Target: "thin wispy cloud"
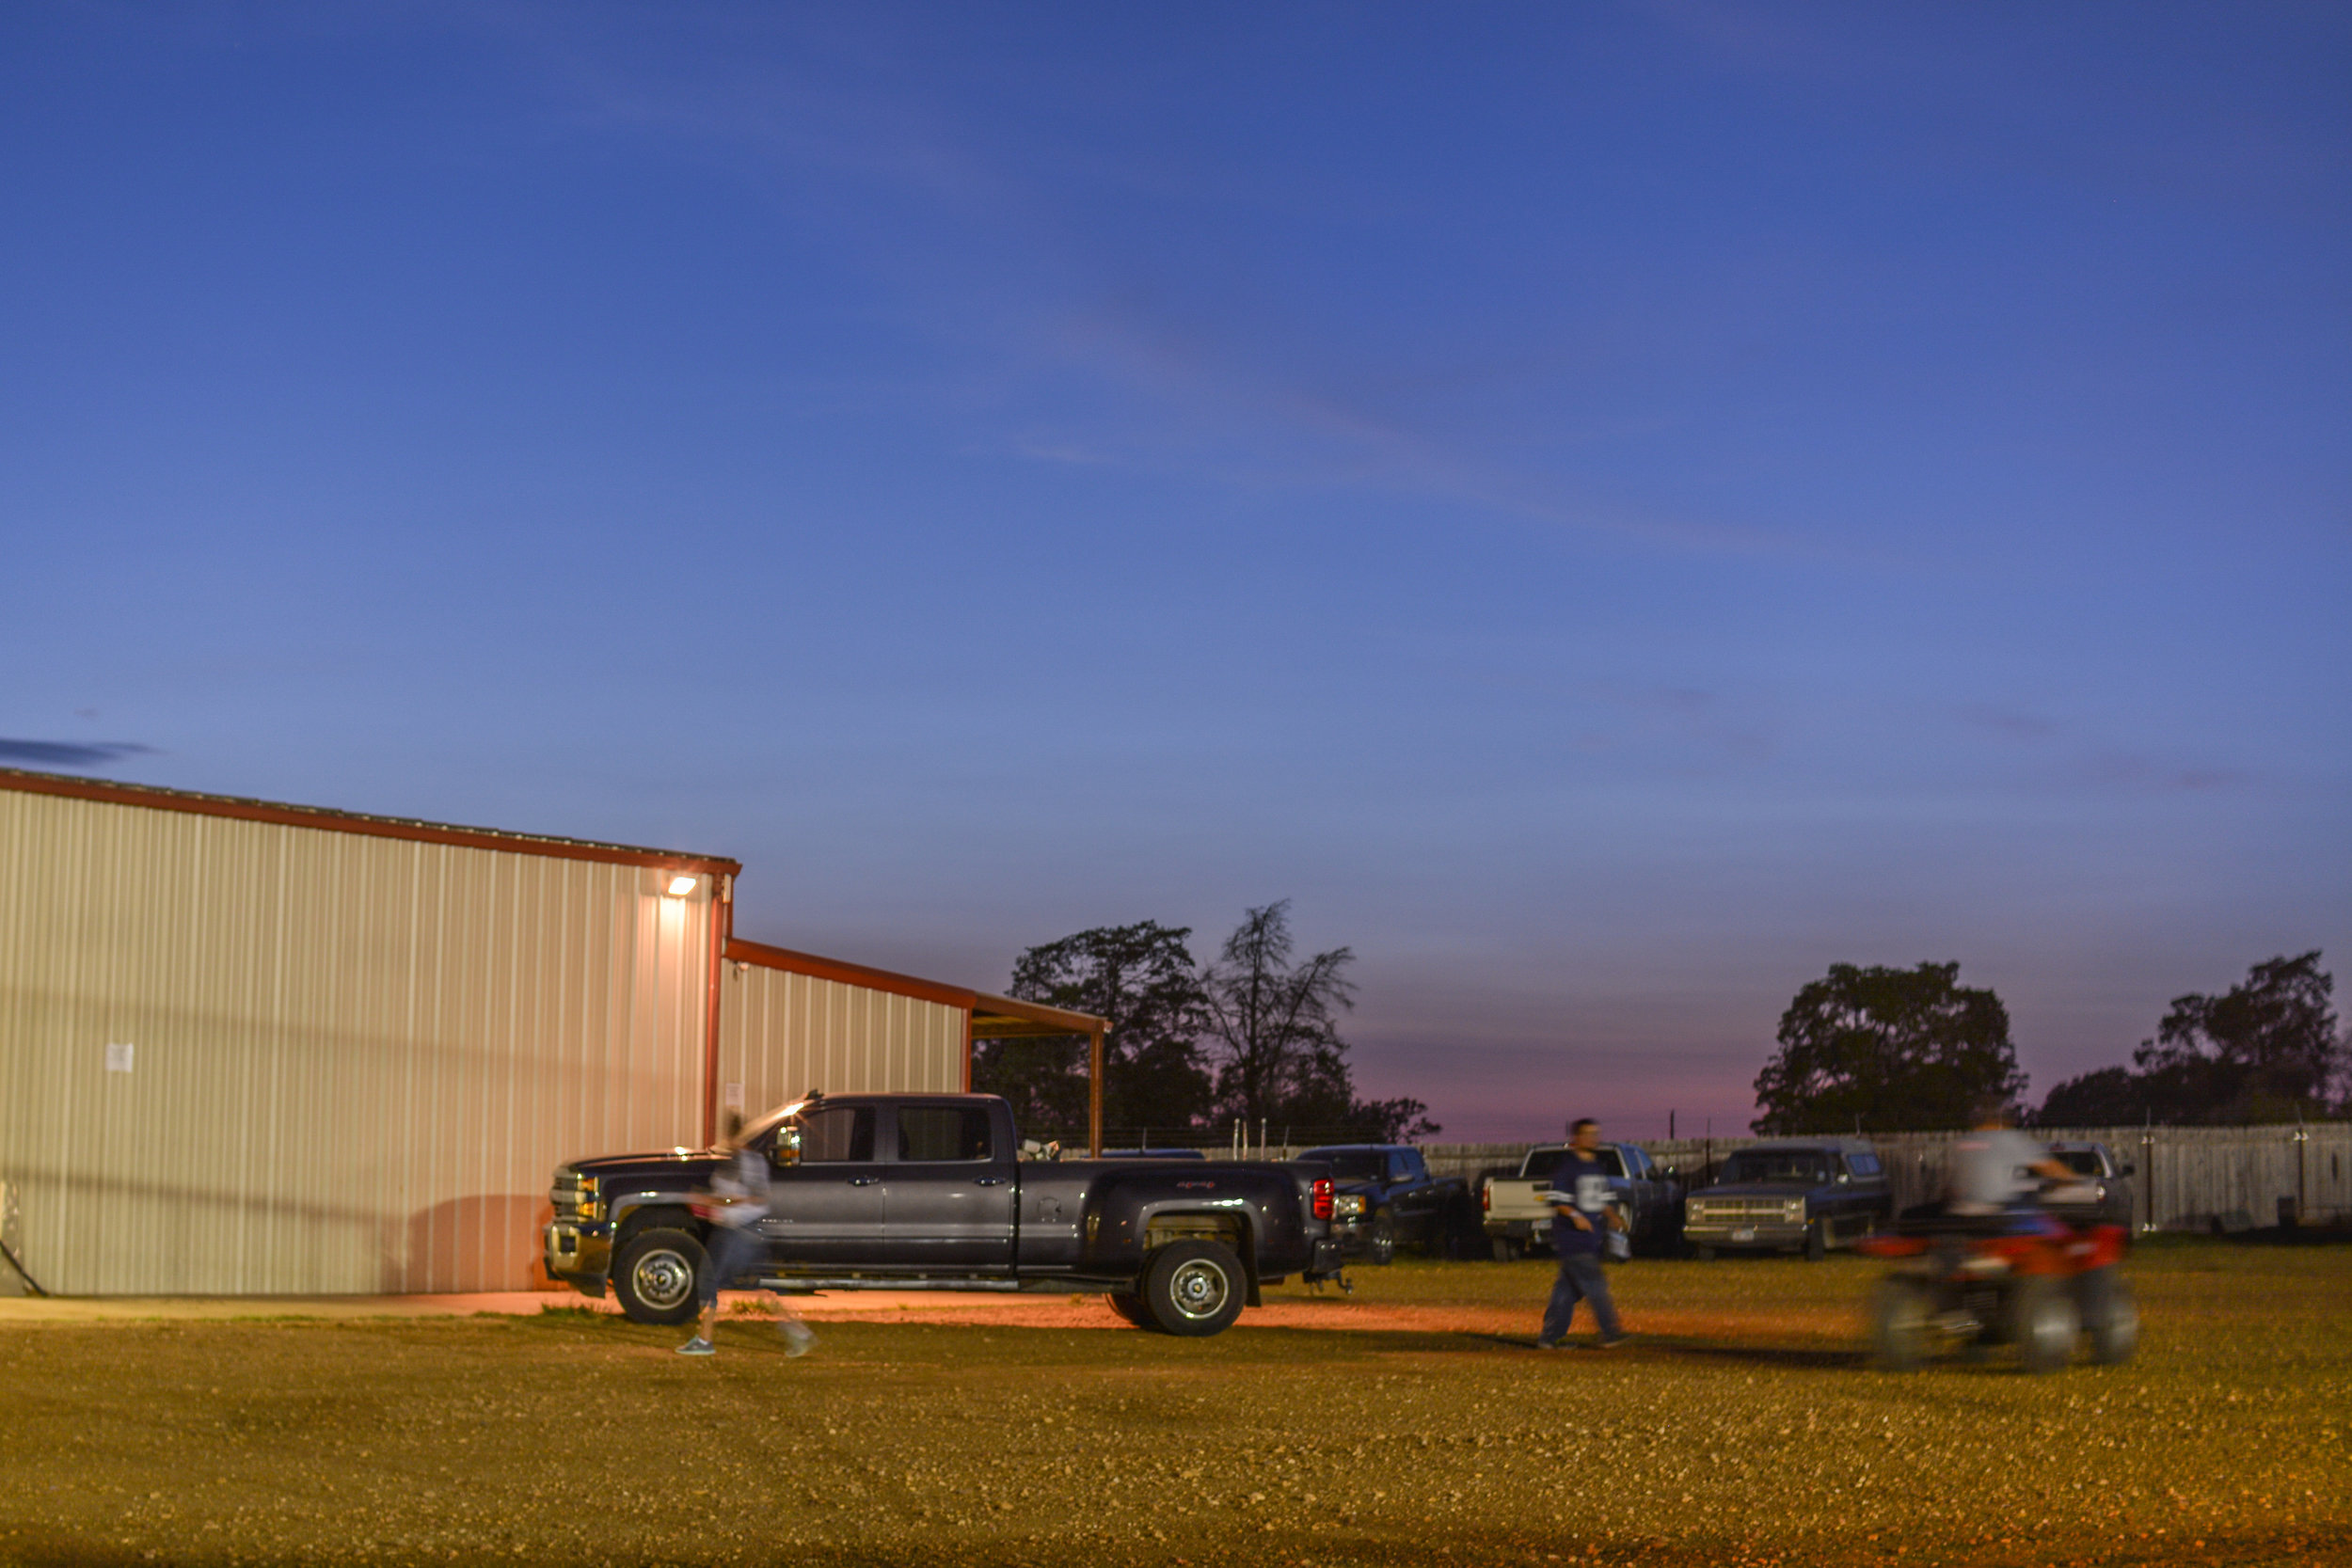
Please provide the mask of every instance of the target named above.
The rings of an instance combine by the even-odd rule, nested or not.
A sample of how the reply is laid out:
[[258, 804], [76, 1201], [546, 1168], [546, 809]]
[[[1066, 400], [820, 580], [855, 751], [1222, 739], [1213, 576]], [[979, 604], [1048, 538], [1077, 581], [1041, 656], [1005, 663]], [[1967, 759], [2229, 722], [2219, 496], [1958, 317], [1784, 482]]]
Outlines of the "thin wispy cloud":
[[17, 763], [40, 768], [86, 768], [107, 765], [132, 756], [158, 754], [155, 748], [133, 742], [75, 742], [0, 737], [0, 763]]
[[1971, 704], [1960, 709], [1960, 717], [1972, 727], [2013, 741], [2029, 742], [2050, 739], [2059, 734], [2062, 726], [2056, 721], [2022, 710], [1985, 704]]

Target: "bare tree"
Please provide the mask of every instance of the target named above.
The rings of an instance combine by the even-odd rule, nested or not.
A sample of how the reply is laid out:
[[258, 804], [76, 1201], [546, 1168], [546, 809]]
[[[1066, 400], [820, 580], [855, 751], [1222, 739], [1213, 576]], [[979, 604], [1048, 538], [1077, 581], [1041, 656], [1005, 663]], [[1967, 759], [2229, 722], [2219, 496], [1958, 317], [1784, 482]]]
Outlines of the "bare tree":
[[1355, 956], [1345, 945], [1293, 962], [1287, 899], [1248, 911], [1202, 977], [1213, 1058], [1217, 1062], [1217, 1097], [1226, 1111], [1251, 1120], [1280, 1117], [1304, 1124], [1328, 1124], [1344, 1118], [1352, 1103], [1352, 1087], [1337, 1026], [1339, 1013], [1352, 1007], [1355, 989], [1344, 975]]

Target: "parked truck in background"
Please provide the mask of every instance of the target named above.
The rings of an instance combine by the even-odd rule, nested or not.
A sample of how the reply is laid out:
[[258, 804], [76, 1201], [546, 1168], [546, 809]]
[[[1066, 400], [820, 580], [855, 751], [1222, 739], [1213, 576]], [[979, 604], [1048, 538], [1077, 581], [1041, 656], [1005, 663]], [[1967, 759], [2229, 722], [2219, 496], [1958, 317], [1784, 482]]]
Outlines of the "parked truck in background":
[[[1327, 1169], [1314, 1164], [1148, 1160], [1025, 1162], [1009, 1103], [987, 1095], [858, 1094], [815, 1097], [772, 1110], [745, 1128], [742, 1142], [771, 1162], [772, 1197], [760, 1228], [769, 1244], [765, 1268], [722, 1286], [792, 1291], [911, 1290], [1103, 1292], [1130, 1322], [1188, 1338], [1218, 1334], [1269, 1285], [1295, 1274], [1312, 1280], [1337, 1276], [1343, 1261], [1331, 1227], [1333, 1190]], [[556, 1170], [543, 1247], [548, 1275], [594, 1297], [611, 1291], [631, 1320], [677, 1323], [695, 1314], [708, 1226], [694, 1215], [689, 1195], [706, 1189], [724, 1157], [715, 1150], [674, 1150], [577, 1160]]]
[[1683, 1238], [1700, 1259], [1710, 1259], [1719, 1251], [1797, 1251], [1817, 1261], [1830, 1250], [1851, 1245], [1893, 1226], [1895, 1211], [1891, 1181], [1874, 1148], [1859, 1137], [1826, 1136], [1768, 1140], [1744, 1147], [1722, 1160], [1712, 1183], [1688, 1197]]
[[[1565, 1144], [1530, 1149], [1514, 1175], [1489, 1175], [1483, 1180], [1480, 1197], [1484, 1227], [1497, 1260], [1508, 1261], [1536, 1249], [1549, 1249], [1555, 1211], [1541, 1196], [1551, 1189], [1553, 1168], [1569, 1150]], [[1634, 1251], [1663, 1250], [1675, 1245], [1679, 1233], [1682, 1189], [1677, 1171], [1657, 1165], [1639, 1146], [1620, 1143], [1599, 1144], [1595, 1156], [1608, 1173], [1612, 1200]]]
[[1346, 1258], [1360, 1257], [1376, 1266], [1391, 1263], [1398, 1244], [1416, 1244], [1434, 1257], [1449, 1256], [1456, 1239], [1469, 1228], [1469, 1188], [1460, 1178], [1433, 1176], [1420, 1149], [1406, 1145], [1333, 1145], [1308, 1148], [1299, 1157], [1300, 1162], [1327, 1165], [1333, 1178], [1335, 1196], [1333, 1228]]

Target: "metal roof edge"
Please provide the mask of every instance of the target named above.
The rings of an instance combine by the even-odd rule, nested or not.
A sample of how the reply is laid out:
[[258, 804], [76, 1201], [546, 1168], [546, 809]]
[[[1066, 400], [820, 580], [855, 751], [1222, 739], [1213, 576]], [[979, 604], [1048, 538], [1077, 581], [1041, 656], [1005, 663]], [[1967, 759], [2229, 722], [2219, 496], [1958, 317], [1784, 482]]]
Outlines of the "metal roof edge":
[[1027, 1001], [985, 993], [977, 993], [975, 1005], [977, 1008], [1062, 1029], [1073, 1035], [1086, 1035], [1108, 1028], [1108, 1021], [1094, 1016]]
[[722, 955], [727, 960], [849, 984], [970, 1010], [981, 997], [969, 989], [729, 936]]
[[740, 875], [741, 863], [730, 858], [404, 818], [13, 768], [0, 768], [0, 789], [375, 837], [611, 863], [698, 870], [731, 876]]

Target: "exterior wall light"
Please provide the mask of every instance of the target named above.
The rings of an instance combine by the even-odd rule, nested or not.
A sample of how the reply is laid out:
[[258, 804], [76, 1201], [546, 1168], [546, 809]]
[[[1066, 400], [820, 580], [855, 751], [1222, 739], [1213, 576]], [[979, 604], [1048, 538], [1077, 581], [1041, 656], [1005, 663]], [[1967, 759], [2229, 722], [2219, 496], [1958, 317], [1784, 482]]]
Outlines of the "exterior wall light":
[[672, 878], [667, 885], [666, 895], [675, 898], [683, 898], [693, 893], [699, 883], [699, 878], [690, 875], [679, 875]]

